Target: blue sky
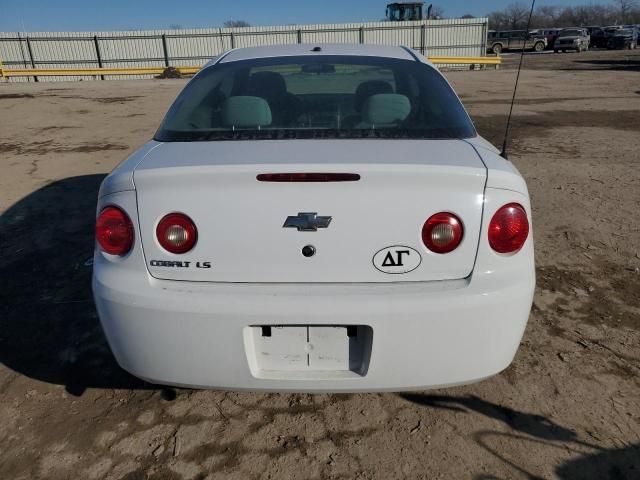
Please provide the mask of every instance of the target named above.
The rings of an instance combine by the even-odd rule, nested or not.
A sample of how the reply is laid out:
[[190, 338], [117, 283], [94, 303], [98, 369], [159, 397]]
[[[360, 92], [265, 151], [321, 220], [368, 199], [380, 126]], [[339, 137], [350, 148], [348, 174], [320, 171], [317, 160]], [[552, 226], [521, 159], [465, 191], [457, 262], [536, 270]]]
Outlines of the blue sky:
[[[167, 28], [174, 23], [188, 28], [221, 26], [224, 21], [230, 19], [243, 19], [254, 25], [279, 25], [295, 23], [331, 23], [373, 21], [379, 20], [384, 16], [386, 0], [245, 0], [181, 0], [0, 0], [0, 31], [87, 31]], [[468, 13], [479, 16], [500, 8], [515, 0], [480, 1], [476, 0], [451, 0], [433, 3], [444, 8], [447, 16], [458, 16]], [[589, 0], [539, 0], [537, 4], [569, 5], [595, 3]]]

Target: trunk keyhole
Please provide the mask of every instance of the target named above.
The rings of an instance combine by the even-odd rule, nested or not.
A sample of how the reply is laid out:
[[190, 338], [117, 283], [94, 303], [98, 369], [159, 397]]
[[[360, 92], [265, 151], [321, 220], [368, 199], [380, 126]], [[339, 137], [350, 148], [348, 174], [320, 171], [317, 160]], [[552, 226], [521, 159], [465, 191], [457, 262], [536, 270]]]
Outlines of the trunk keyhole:
[[314, 256], [316, 252], [316, 248], [315, 247], [311, 245], [308, 245], [302, 248], [302, 252], [303, 256], [308, 258]]

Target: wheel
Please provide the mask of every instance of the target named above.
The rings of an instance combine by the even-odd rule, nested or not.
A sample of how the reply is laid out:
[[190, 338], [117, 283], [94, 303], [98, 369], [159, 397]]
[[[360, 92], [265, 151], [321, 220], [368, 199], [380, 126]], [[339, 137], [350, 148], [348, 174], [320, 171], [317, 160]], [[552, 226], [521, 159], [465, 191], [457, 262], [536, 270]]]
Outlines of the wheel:
[[502, 45], [500, 44], [496, 44], [492, 46], [492, 50], [494, 54], [499, 55], [502, 53], [503, 49]]
[[545, 48], [545, 44], [542, 42], [537, 42], [534, 46], [534, 51], [538, 53], [539, 53], [543, 52]]

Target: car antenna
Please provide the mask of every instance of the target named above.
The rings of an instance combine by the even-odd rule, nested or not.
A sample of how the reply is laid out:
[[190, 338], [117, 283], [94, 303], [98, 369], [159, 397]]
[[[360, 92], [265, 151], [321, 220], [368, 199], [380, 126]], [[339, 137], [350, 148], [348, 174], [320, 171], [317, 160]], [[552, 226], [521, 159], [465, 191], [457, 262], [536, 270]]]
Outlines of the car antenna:
[[536, 0], [532, 0], [531, 8], [528, 19], [523, 46], [520, 58], [514, 90], [506, 127], [504, 139], [501, 154], [500, 154], [503, 158], [508, 159], [508, 147], [512, 116], [517, 93], [520, 75], [523, 63], [527, 38], [529, 34], [530, 28], [535, 6]]

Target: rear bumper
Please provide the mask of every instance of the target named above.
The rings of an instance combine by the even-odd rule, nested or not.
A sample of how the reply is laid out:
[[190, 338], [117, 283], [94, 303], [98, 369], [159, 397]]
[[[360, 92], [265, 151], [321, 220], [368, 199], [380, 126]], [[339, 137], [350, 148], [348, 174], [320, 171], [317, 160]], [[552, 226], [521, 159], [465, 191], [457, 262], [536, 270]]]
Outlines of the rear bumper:
[[[473, 382], [495, 374], [506, 368], [513, 359], [524, 331], [531, 306], [535, 280], [532, 260], [530, 268], [501, 275], [487, 271], [464, 281], [390, 284], [276, 284], [205, 284], [156, 280], [142, 272], [138, 275], [119, 275], [112, 269], [95, 268], [93, 287], [98, 312], [109, 343], [119, 364], [132, 374], [155, 383], [220, 389], [319, 392], [392, 391], [424, 389]], [[339, 372], [275, 373], [260, 377], [251, 368], [244, 333], [249, 325], [302, 325], [368, 325], [374, 331], [370, 361], [365, 375], [344, 375]]]

